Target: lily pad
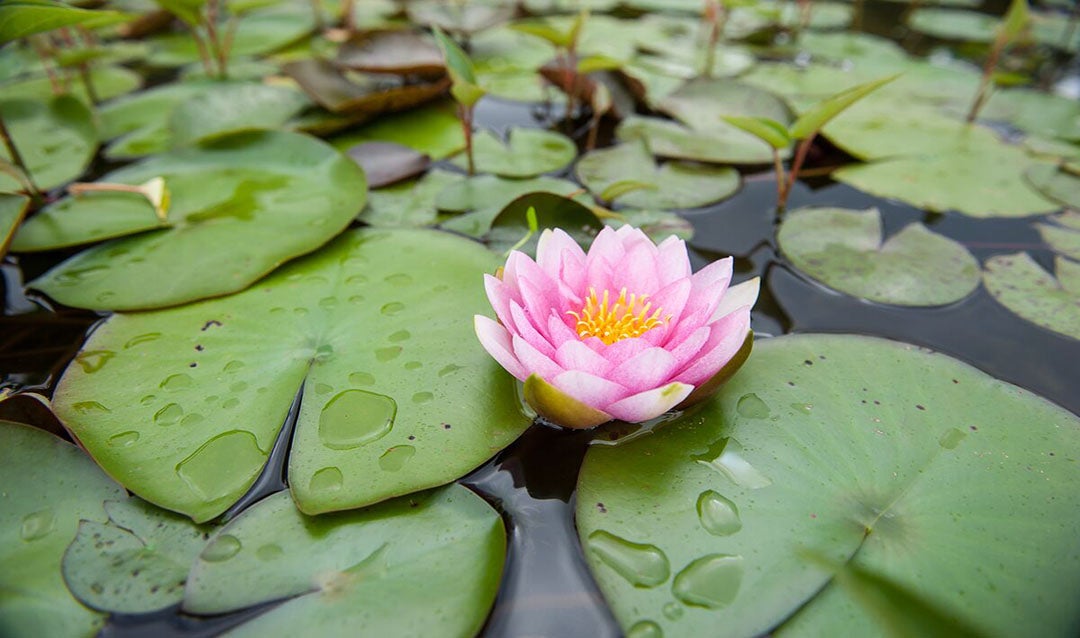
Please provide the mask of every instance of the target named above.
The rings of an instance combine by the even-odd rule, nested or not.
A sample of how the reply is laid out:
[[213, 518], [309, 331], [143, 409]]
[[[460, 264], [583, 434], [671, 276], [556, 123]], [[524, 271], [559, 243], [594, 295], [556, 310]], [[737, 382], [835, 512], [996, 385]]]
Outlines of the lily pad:
[[993, 145], [979, 144], [977, 149], [922, 156], [911, 156], [843, 167], [832, 174], [833, 178], [880, 197], [893, 198], [930, 211], [941, 212], [953, 210], [975, 217], [1019, 217], [1056, 211], [1060, 207], [1034, 191], [1023, 178], [1024, 171], [1037, 163], [1018, 148], [1002, 144]]
[[[142, 85], [142, 79], [140, 75], [126, 68], [117, 66], [97, 66], [90, 69], [91, 83], [99, 100], [108, 100], [134, 91]], [[12, 81], [0, 85], [0, 94], [4, 100], [13, 99], [33, 99], [46, 102], [55, 97], [51, 83], [47, 77], [39, 76]], [[66, 94], [76, 98], [89, 106], [91, 101], [82, 82], [73, 79], [68, 81], [64, 89]]]
[[[503, 255], [513, 248], [534, 257], [541, 230], [561, 228], [586, 249], [604, 225], [588, 206], [575, 200], [548, 192], [535, 192], [520, 196], [506, 205], [494, 219], [484, 238], [490, 249]], [[534, 211], [538, 231], [530, 234], [529, 209]]]
[[[765, 142], [733, 126], [704, 130], [689, 128], [677, 122], [652, 117], [630, 116], [621, 122], [616, 130], [616, 137], [623, 142], [643, 142], [653, 154], [660, 157], [713, 163], [736, 164], [764, 164], [772, 162], [773, 156], [771, 148]], [[779, 151], [782, 158], [790, 157], [790, 147]]]
[[1066, 227], [1048, 224], [1037, 224], [1035, 225], [1044, 241], [1056, 252], [1076, 260], [1080, 260], [1080, 230], [1071, 229]]
[[78, 448], [42, 430], [0, 420], [0, 482], [4, 487], [0, 493], [0, 623], [6, 636], [94, 636], [103, 623], [104, 616], [82, 606], [68, 591], [61, 576], [60, 565], [64, 550], [75, 536], [80, 520], [105, 521], [106, 516], [101, 503], [107, 499], [123, 498], [123, 489], [109, 478]]
[[178, 604], [182, 600], [187, 576], [192, 564], [215, 528], [193, 525], [190, 519], [160, 509], [132, 497], [124, 501], [105, 501], [104, 506], [109, 518], [105, 524], [92, 519], [81, 521], [75, 538], [64, 554], [62, 570], [66, 584], [73, 594], [90, 608], [119, 613], [148, 613]]
[[1032, 134], [1058, 138], [1080, 143], [1080, 105], [1075, 99], [1026, 89], [1011, 89], [993, 93], [980, 117], [987, 119], [999, 119], [1004, 120], [1027, 132]]
[[440, 160], [454, 154], [464, 148], [464, 138], [461, 123], [457, 116], [455, 106], [451, 101], [441, 100], [399, 113], [383, 115], [376, 121], [364, 125], [331, 139], [332, 145], [344, 152], [357, 144], [367, 141], [385, 141], [401, 144]]
[[431, 38], [408, 30], [393, 29], [389, 30], [362, 32], [353, 36], [342, 45], [337, 54], [336, 62], [338, 66], [358, 71], [377, 73], [414, 74], [429, 76], [439, 76], [445, 73], [445, 67], [440, 51]]
[[438, 211], [436, 205], [436, 199], [443, 190], [466, 179], [462, 174], [435, 168], [420, 178], [369, 192], [367, 207], [359, 215], [360, 220], [377, 227], [412, 227], [434, 225], [438, 220]]
[[932, 232], [920, 223], [912, 223], [882, 243], [881, 213], [875, 208], [860, 211], [837, 208], [803, 208], [785, 214], [777, 238], [783, 252], [796, 268], [832, 288], [860, 298], [881, 303], [909, 306], [935, 306], [955, 302], [969, 295], [980, 283], [979, 263], [961, 244]]
[[771, 93], [733, 80], [707, 80], [703, 79], [688, 83], [664, 99], [660, 106], [661, 110], [692, 128], [705, 131], [725, 128], [731, 126], [722, 120], [722, 116], [750, 116], [767, 117], [786, 125], [791, 122], [791, 114], [782, 100]]
[[222, 530], [193, 567], [184, 603], [185, 610], [202, 614], [216, 614], [283, 599], [288, 600], [230, 632], [229, 636], [302, 635], [412, 635], [473, 636], [481, 629], [498, 589], [506, 547], [505, 531], [499, 514], [467, 488], [455, 485], [402, 498], [362, 510], [311, 519], [298, 512], [285, 492], [266, 498]]
[[[572, 162], [578, 153], [574, 141], [559, 133], [540, 129], [515, 127], [508, 130], [506, 143], [487, 130], [483, 130], [474, 136], [473, 147], [475, 166], [478, 172], [495, 174], [502, 177], [519, 178], [533, 177], [545, 173], [558, 171]], [[467, 166], [467, 159], [462, 155], [454, 159], [454, 164], [462, 168]]]
[[892, 41], [865, 33], [823, 32], [808, 31], [800, 34], [798, 43], [799, 48], [822, 60], [854, 66], [860, 70], [880, 74], [890, 71], [900, 70], [908, 64], [908, 57], [905, 51], [898, 45]]
[[233, 83], [214, 87], [189, 98], [178, 104], [169, 117], [173, 145], [180, 146], [243, 131], [264, 130], [276, 130], [310, 104], [304, 94], [291, 88], [254, 83]]
[[1026, 176], [1028, 180], [1037, 191], [1048, 198], [1063, 205], [1076, 209], [1080, 209], [1080, 175], [1076, 174], [1077, 168], [1068, 169], [1049, 164], [1039, 164], [1028, 169]]
[[987, 14], [964, 10], [933, 8], [921, 8], [913, 12], [908, 20], [908, 26], [921, 33], [944, 39], [984, 43], [991, 43], [994, 39], [996, 30], [1001, 21], [997, 18]]
[[[442, 223], [443, 228], [478, 238], [486, 234], [495, 218], [504, 207], [517, 198], [530, 193], [545, 192], [565, 196], [581, 191], [581, 187], [576, 183], [566, 180], [548, 177], [541, 177], [525, 180], [505, 179], [490, 175], [480, 175], [447, 186], [436, 198], [436, 205], [439, 210], [464, 213]], [[592, 203], [586, 194], [581, 197]]]
[[92, 193], [59, 201], [24, 223], [14, 240], [12, 250], [44, 250], [157, 229], [93, 247], [65, 261], [29, 284], [67, 305], [99, 309], [141, 309], [171, 305], [241, 290], [288, 259], [313, 250], [341, 231], [363, 207], [365, 187], [362, 171], [351, 161], [312, 137], [282, 132], [263, 132], [237, 135], [160, 155], [106, 175], [102, 181], [135, 185], [162, 176], [172, 196], [167, 221], [160, 223], [146, 199], [127, 193]]
[[165, 128], [170, 115], [175, 107], [184, 101], [223, 83], [204, 81], [175, 82], [159, 85], [131, 95], [121, 96], [102, 105], [98, 110], [101, 121], [101, 135], [103, 139], [110, 140], [149, 127]]
[[14, 232], [21, 222], [29, 205], [29, 197], [17, 194], [0, 193], [0, 259], [6, 254]]
[[1056, 278], [1041, 267], [1025, 252], [992, 257], [984, 265], [983, 280], [987, 289], [996, 300], [1021, 318], [1057, 333], [1080, 340], [1080, 264], [1061, 256], [1055, 257]]
[[877, 338], [843, 335], [794, 335], [758, 341], [748, 362], [711, 402], [635, 437], [631, 434], [589, 449], [578, 480], [576, 521], [588, 562], [621, 627], [630, 635], [651, 627], [654, 634], [706, 635], [720, 627], [730, 635], [880, 635], [886, 632], [872, 611], [863, 611], [849, 590], [831, 582], [832, 571], [802, 557], [808, 552], [882, 576], [985, 633], [1066, 635], [1080, 623], [1074, 600], [1080, 592], [1080, 557], [1072, 549], [1080, 529], [1080, 494], [1070, 487], [1080, 446], [1080, 424], [1074, 414], [948, 357]]
[[409, 18], [413, 23], [440, 28], [453, 33], [471, 34], [479, 32], [509, 20], [514, 14], [513, 7], [474, 2], [466, 4], [448, 5], [438, 0], [416, 0], [409, 3], [406, 9]]
[[738, 172], [730, 167], [717, 167], [672, 160], [658, 167], [643, 143], [629, 143], [588, 153], [579, 160], [576, 169], [577, 177], [594, 193], [600, 193], [616, 182], [630, 180], [655, 185], [655, 189], [634, 190], [616, 199], [618, 203], [637, 208], [668, 209], [682, 209], [699, 207], [719, 201], [735, 193], [739, 189], [740, 180]]
[[[0, 114], [9, 130], [15, 146], [24, 160], [35, 183], [39, 188], [48, 189], [70, 182], [83, 173], [97, 149], [97, 132], [91, 111], [80, 101], [69, 96], [61, 96], [45, 102], [21, 99], [0, 101]], [[13, 177], [0, 172], [0, 191], [21, 190], [21, 185]], [[0, 144], [0, 160], [11, 161], [6, 148]]]
[[510, 378], [486, 354], [472, 334], [471, 317], [486, 306], [480, 275], [495, 268], [495, 257], [478, 244], [435, 231], [353, 231], [314, 254], [289, 264], [240, 294], [155, 312], [113, 316], [95, 331], [58, 384], [54, 399], [56, 412], [103, 467], [141, 498], [204, 522], [220, 514], [244, 494], [261, 471], [299, 388], [304, 391], [287, 471], [294, 499], [304, 512], [317, 513], [358, 507], [447, 482], [467, 473], [517, 437], [528, 426]]
[[326, 60], [306, 59], [287, 63], [282, 69], [295, 80], [312, 99], [331, 112], [340, 113], [373, 115], [385, 112], [399, 111], [430, 101], [443, 94], [451, 83], [448, 78], [415, 82], [401, 76], [382, 74], [347, 73], [341, 71]]
[[[264, 54], [280, 49], [310, 33], [316, 27], [313, 11], [304, 3], [288, 2], [244, 14], [238, 18], [228, 54], [230, 58], [239, 58]], [[190, 34], [179, 32], [146, 40], [153, 47], [147, 62], [155, 66], [174, 67], [199, 62], [200, 58], [197, 46]]]
[[123, 22], [133, 17], [117, 11], [101, 11], [79, 8], [54, 0], [9, 0], [0, 7], [0, 44], [5, 44], [14, 40], [68, 26], [79, 25], [90, 29]]

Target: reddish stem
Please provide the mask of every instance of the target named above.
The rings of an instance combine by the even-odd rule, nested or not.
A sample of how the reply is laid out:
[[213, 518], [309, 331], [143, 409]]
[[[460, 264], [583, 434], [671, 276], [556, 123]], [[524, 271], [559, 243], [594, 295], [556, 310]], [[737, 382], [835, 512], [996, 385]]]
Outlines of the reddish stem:
[[989, 95], [989, 90], [992, 74], [997, 65], [998, 60], [1005, 44], [1005, 39], [1002, 37], [998, 37], [995, 42], [988, 58], [984, 66], [979, 88], [966, 118], [967, 123], [973, 123]]
[[779, 203], [779, 207], [781, 210], [785, 209], [787, 199], [798, 176], [800, 170], [808, 154], [809, 149], [813, 140], [818, 133], [816, 131], [800, 142], [798, 147], [787, 178], [786, 186], [783, 191]]
[[465, 147], [467, 159], [467, 169], [469, 177], [475, 175], [475, 167], [473, 153], [473, 133], [472, 129], [473, 111], [472, 107], [467, 107], [460, 104], [460, 117], [462, 121], [465, 143]]

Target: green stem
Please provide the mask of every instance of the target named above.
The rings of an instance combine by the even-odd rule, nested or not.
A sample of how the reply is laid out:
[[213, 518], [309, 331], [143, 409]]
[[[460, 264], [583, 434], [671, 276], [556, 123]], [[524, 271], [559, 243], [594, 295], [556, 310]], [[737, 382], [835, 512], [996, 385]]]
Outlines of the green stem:
[[1005, 44], [1005, 37], [998, 37], [995, 42], [985, 65], [983, 71], [979, 87], [974, 100], [967, 115], [966, 120], [969, 124], [974, 122], [989, 95], [989, 91], [992, 75]]
[[785, 174], [782, 159], [781, 160], [779, 149], [772, 148], [773, 155], [774, 169], [776, 177], [778, 202], [786, 201], [786, 185]]

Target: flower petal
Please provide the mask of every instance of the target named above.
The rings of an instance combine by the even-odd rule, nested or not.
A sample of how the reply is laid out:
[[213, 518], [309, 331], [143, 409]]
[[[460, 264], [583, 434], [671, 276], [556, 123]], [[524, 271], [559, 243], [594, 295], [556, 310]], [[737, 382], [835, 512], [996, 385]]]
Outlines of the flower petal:
[[724, 316], [744, 306], [753, 306], [758, 297], [760, 289], [760, 277], [755, 277], [728, 288], [712, 315], [710, 322], [714, 322]]
[[624, 387], [607, 379], [578, 370], [568, 370], [550, 380], [551, 384], [565, 393], [587, 405], [603, 410], [607, 405], [626, 397], [629, 393]]
[[563, 343], [567, 341], [579, 341], [577, 333], [568, 324], [574, 321], [572, 315], [560, 314], [553, 308], [547, 318], [546, 322], [550, 342], [556, 349]]
[[484, 348], [502, 367], [519, 380], [523, 380], [529, 376], [524, 368], [514, 355], [510, 333], [504, 327], [488, 317], [481, 315], [474, 315], [474, 329], [479, 340]]
[[731, 313], [710, 325], [711, 332], [708, 340], [701, 350], [701, 354], [684, 370], [675, 375], [675, 379], [695, 386], [712, 376], [737, 353], [748, 335], [750, 323], [750, 307], [746, 306]]
[[525, 401], [541, 416], [558, 425], [569, 428], [582, 429], [596, 426], [611, 420], [611, 415], [579, 401], [563, 392], [537, 375], [532, 375], [525, 381], [524, 390]]
[[579, 370], [606, 377], [613, 366], [608, 360], [578, 340], [567, 340], [561, 344], [555, 353], [554, 360], [566, 370]]
[[695, 388], [691, 385], [677, 382], [673, 382], [667, 385], [630, 396], [607, 406], [606, 411], [616, 418], [632, 423], [644, 421], [660, 415], [682, 402]]
[[[650, 342], [642, 337], [624, 339], [607, 346], [603, 346], [599, 339], [595, 340], [601, 343], [599, 351], [605, 358], [615, 366], [619, 365], [646, 349], [652, 346]], [[647, 335], [654, 331], [648, 331]]]
[[672, 354], [679, 363], [679, 365], [684, 367], [695, 359], [699, 352], [707, 341], [712, 329], [708, 326], [701, 326], [692, 332], [684, 339], [679, 343], [669, 342], [666, 347]]
[[658, 387], [668, 380], [676, 370], [679, 363], [672, 354], [662, 348], [653, 347], [647, 349], [628, 359], [610, 371], [605, 377], [625, 387], [632, 393], [638, 393]]
[[530, 343], [518, 335], [512, 335], [512, 345], [515, 356], [529, 374], [538, 374], [542, 377], [548, 379], [556, 377], [564, 371], [562, 367], [557, 364]]
[[679, 279], [688, 278], [693, 274], [684, 241], [672, 235], [663, 241], [658, 247], [657, 263], [658, 277], [661, 286], [665, 286]]
[[567, 233], [560, 229], [545, 229], [542, 233], [538, 242], [536, 253], [538, 266], [554, 279], [564, 284], [574, 291], [580, 290], [584, 284], [585, 270], [584, 266], [586, 258], [584, 251]]
[[712, 316], [715, 309], [720, 302], [725, 293], [732, 274], [732, 258], [728, 257], [710, 264], [695, 274], [691, 278], [693, 286], [685, 308], [683, 312], [684, 316], [694, 315], [701, 313], [707, 318]]
[[510, 312], [512, 320], [512, 324], [503, 323], [508, 326], [512, 325], [515, 333], [521, 336], [549, 358], [554, 356], [555, 349], [544, 334], [538, 331], [536, 327], [538, 323], [546, 328], [546, 322], [540, 323], [535, 319], [528, 316], [525, 310], [516, 302], [510, 302]]
[[492, 306], [499, 320], [505, 325], [510, 325], [510, 321], [511, 315], [509, 310], [510, 302], [518, 297], [509, 286], [497, 278], [488, 274], [484, 274], [484, 284], [488, 299]]

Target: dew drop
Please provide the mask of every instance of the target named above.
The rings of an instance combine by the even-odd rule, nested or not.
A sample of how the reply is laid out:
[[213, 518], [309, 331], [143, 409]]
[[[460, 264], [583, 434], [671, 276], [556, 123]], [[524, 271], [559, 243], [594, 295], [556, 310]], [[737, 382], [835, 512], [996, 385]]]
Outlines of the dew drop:
[[229, 534], [225, 534], [220, 536], [216, 539], [202, 551], [200, 557], [203, 561], [210, 562], [221, 562], [229, 559], [236, 555], [242, 547], [240, 540], [234, 536]]
[[256, 551], [257, 558], [263, 561], [272, 561], [281, 557], [284, 553], [282, 549], [279, 545], [271, 543], [260, 546]]
[[105, 275], [109, 268], [107, 265], [96, 265], [80, 268], [71, 268], [64, 271], [55, 278], [57, 284], [63, 286], [73, 286], [85, 281], [94, 279], [101, 276]]
[[313, 492], [335, 492], [340, 490], [343, 484], [343, 476], [341, 471], [336, 467], [325, 467], [315, 472], [309, 483], [309, 490]]
[[171, 391], [177, 391], [191, 387], [193, 384], [191, 377], [186, 374], [181, 373], [171, 375], [165, 379], [160, 384], [161, 388]]
[[124, 349], [129, 349], [139, 345], [157, 340], [163, 335], [159, 332], [153, 332], [136, 336], [129, 340], [123, 345]]
[[334, 353], [334, 349], [332, 345], [328, 344], [321, 344], [315, 349], [314, 358], [320, 360], [325, 360], [331, 358]]
[[226, 399], [223, 403], [221, 407], [224, 409], [230, 409], [238, 406], [240, 402], [236, 397]]
[[356, 304], [363, 302], [365, 299], [365, 297], [361, 295], [353, 295], [348, 298], [349, 303]]
[[376, 359], [381, 362], [384, 362], [392, 360], [398, 357], [402, 353], [403, 349], [401, 346], [391, 346], [389, 347], [380, 348], [375, 351]]
[[304, 316], [308, 314], [309, 310], [305, 307], [294, 307], [293, 310], [293, 314], [299, 316]]
[[790, 407], [798, 414], [806, 415], [810, 415], [812, 412], [813, 405], [808, 403], [795, 402], [790, 404]]
[[187, 427], [195, 425], [203, 421], [204, 417], [197, 413], [192, 413], [184, 416], [180, 421], [180, 425], [183, 427]]
[[630, 627], [626, 634], [626, 638], [663, 638], [663, 632], [660, 626], [656, 623], [650, 620], [644, 620], [636, 623]]
[[171, 426], [175, 424], [180, 420], [184, 413], [183, 409], [176, 403], [169, 403], [157, 411], [154, 415], [153, 419], [155, 423], [160, 426]]
[[443, 377], [463, 368], [464, 367], [454, 364], [449, 364], [438, 371], [438, 376]]
[[743, 561], [742, 556], [717, 554], [697, 558], [675, 576], [672, 589], [675, 596], [684, 604], [713, 609], [725, 607], [734, 600], [740, 587], [743, 574]]
[[216, 501], [235, 498], [248, 488], [261, 471], [267, 456], [258, 446], [255, 436], [250, 431], [232, 430], [213, 437], [176, 466], [176, 472], [195, 494], [207, 501]]
[[410, 275], [403, 273], [397, 273], [387, 276], [385, 279], [386, 282], [394, 285], [408, 285], [412, 283], [413, 279]]
[[320, 307], [326, 309], [333, 309], [338, 305], [339, 301], [336, 297], [324, 297], [318, 302]]
[[395, 471], [399, 470], [404, 466], [406, 462], [414, 456], [416, 451], [414, 447], [410, 445], [398, 445], [388, 449], [379, 457], [379, 465], [382, 470], [389, 471]]
[[442, 284], [438, 285], [433, 288], [433, 292], [439, 293], [440, 292], [444, 292], [448, 290], [449, 286], [445, 284]]
[[111, 447], [125, 448], [130, 446], [137, 442], [140, 437], [139, 433], [135, 431], [127, 431], [111, 436], [108, 440], [108, 445]]
[[33, 541], [44, 537], [52, 531], [55, 525], [55, 516], [52, 508], [46, 508], [24, 516], [21, 523], [20, 534], [21, 538], [25, 541]]
[[411, 333], [407, 330], [400, 330], [388, 336], [388, 340], [395, 343], [405, 341], [411, 337]]
[[412, 397], [412, 402], [419, 404], [430, 402], [434, 397], [433, 393], [429, 392], [416, 392]]
[[684, 610], [682, 606], [674, 601], [669, 603], [665, 604], [662, 610], [665, 617], [673, 621], [680, 619], [684, 615]]
[[758, 489], [766, 487], [772, 484], [771, 480], [745, 460], [741, 454], [743, 450], [741, 446], [734, 438], [722, 438], [712, 444], [704, 453], [691, 456], [691, 460], [704, 464], [720, 472], [737, 484], [752, 489]]
[[270, 309], [270, 313], [274, 315], [279, 315], [285, 312], [286, 309], [283, 307], [274, 307]]
[[718, 536], [727, 536], [737, 532], [743, 527], [736, 505], [730, 500], [713, 490], [708, 490], [701, 493], [697, 501], [696, 507], [700, 522], [703, 528], [711, 534]]
[[602, 530], [598, 530], [589, 535], [589, 550], [606, 565], [636, 587], [650, 588], [658, 586], [667, 580], [670, 573], [670, 568], [666, 555], [658, 548], [652, 545], [632, 542]]
[[422, 362], [418, 361], [410, 361], [405, 363], [403, 367], [407, 370], [416, 370], [422, 367]]
[[144, 395], [140, 400], [140, 404], [143, 406], [147, 406], [153, 403], [156, 399], [156, 395]]
[[223, 371], [226, 372], [234, 372], [246, 366], [242, 361], [234, 360], [229, 362], [224, 366]]
[[331, 385], [323, 383], [318, 383], [314, 385], [314, 390], [317, 395], [325, 395], [331, 393], [335, 389]]
[[354, 448], [382, 438], [392, 429], [398, 405], [391, 397], [362, 390], [351, 389], [337, 394], [323, 407], [319, 422], [319, 435], [323, 444], [330, 449], [342, 450]]
[[758, 419], [763, 419], [770, 416], [770, 410], [767, 404], [754, 393], [749, 393], [744, 395], [738, 400], [736, 409], [739, 415], [747, 418]]
[[400, 302], [392, 302], [385, 304], [381, 307], [380, 312], [384, 315], [389, 316], [393, 316], [397, 314], [405, 308], [404, 304]]
[[116, 296], [116, 293], [111, 291], [104, 291], [95, 296], [95, 300], [100, 303], [105, 303]]
[[85, 351], [78, 354], [75, 359], [82, 369], [84, 373], [91, 374], [100, 370], [109, 360], [115, 356], [114, 351], [104, 350], [96, 350], [92, 351]]
[[347, 377], [351, 385], [368, 386], [375, 384], [375, 378], [372, 374], [364, 372], [354, 372]]
[[955, 449], [968, 434], [956, 428], [950, 428], [943, 433], [939, 440], [939, 444], [942, 448], [950, 450]]
[[239, 381], [234, 383], [230, 386], [230, 391], [236, 393], [242, 392], [247, 389], [249, 384], [243, 381]]
[[348, 277], [344, 283], [353, 285], [365, 283], [369, 280], [365, 275], [357, 274]]
[[72, 406], [73, 409], [80, 414], [86, 414], [94, 412], [107, 413], [112, 411], [100, 403], [96, 401], [75, 402]]

